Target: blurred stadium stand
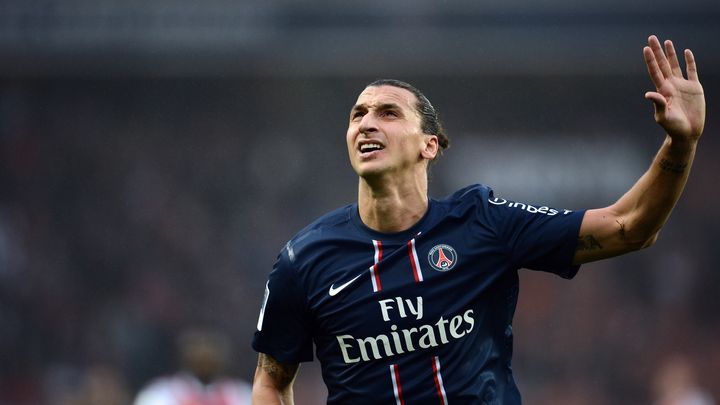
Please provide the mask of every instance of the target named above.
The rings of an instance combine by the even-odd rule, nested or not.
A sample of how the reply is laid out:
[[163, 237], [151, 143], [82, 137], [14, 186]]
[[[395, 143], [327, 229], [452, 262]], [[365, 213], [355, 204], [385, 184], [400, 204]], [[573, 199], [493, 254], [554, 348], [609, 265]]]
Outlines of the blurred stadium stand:
[[[655, 247], [629, 256], [586, 266], [573, 282], [523, 270], [514, 362], [519, 386], [530, 404], [625, 404], [653, 403], [660, 367], [679, 357], [692, 368], [696, 384], [720, 399], [719, 253], [714, 236], [720, 222], [717, 175], [720, 171], [719, 123], [713, 101], [720, 92], [720, 2], [714, 1], [432, 1], [304, 2], [273, 0], [217, 1], [5, 1], [0, 7], [0, 404], [98, 405], [98, 389], [105, 404], [125, 404], [148, 380], [177, 369], [172, 343], [180, 331], [200, 324], [223, 329], [237, 344], [231, 371], [250, 380], [257, 359], [250, 346], [265, 280], [280, 247], [302, 226], [326, 211], [355, 200], [356, 179], [347, 163], [344, 142], [347, 111], [366, 82], [379, 77], [396, 77], [419, 85], [439, 109], [453, 144], [431, 173], [431, 193], [438, 197], [472, 181], [490, 184], [502, 197], [575, 209], [609, 204], [630, 186], [650, 162], [663, 137], [642, 94], [650, 88], [640, 52], [648, 34], [655, 33], [694, 50], [708, 98], [708, 123], [686, 192]], [[315, 364], [301, 370], [296, 392], [299, 404], [319, 404], [325, 392]]]
[[[429, 0], [347, 2], [323, 1], [231, 1], [227, 0], [193, 1], [110, 1], [106, 0], [10, 1], [0, 3], [0, 48], [4, 56], [0, 63], [0, 72], [11, 75], [204, 75], [270, 75], [335, 76], [364, 75], [391, 70], [427, 75], [488, 74], [623, 74], [638, 70], [636, 40], [652, 32], [682, 39], [695, 47], [718, 51], [717, 39], [720, 4], [714, 0], [635, 2], [616, 0], [603, 2], [562, 0], [537, 2], [459, 1], [440, 3]], [[705, 52], [702, 60], [705, 70], [720, 67], [720, 52]]]

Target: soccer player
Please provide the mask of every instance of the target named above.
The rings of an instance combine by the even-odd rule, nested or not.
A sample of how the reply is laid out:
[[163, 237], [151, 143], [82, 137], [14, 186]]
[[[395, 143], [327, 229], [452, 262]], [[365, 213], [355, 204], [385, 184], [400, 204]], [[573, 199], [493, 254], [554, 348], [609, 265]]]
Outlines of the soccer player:
[[313, 360], [313, 343], [332, 404], [519, 404], [521, 399], [512, 374], [512, 320], [518, 296], [518, 268], [547, 271], [572, 279], [581, 264], [633, 251], [652, 245], [684, 188], [704, 123], [705, 101], [692, 52], [685, 50], [687, 76], [685, 80], [671, 40], [662, 44], [652, 35], [642, 52], [655, 89], [644, 96], [655, 104], [655, 119], [668, 135], [649, 169], [625, 195], [608, 207], [583, 211], [573, 211], [504, 200], [482, 185], [471, 185], [441, 200], [427, 198], [427, 167], [449, 143], [430, 102], [418, 89], [396, 80], [380, 80], [365, 87], [350, 112], [346, 139], [351, 166], [359, 176], [358, 203], [332, 211], [300, 231], [282, 250], [269, 277], [253, 343], [259, 357], [252, 394], [256, 404], [293, 404], [293, 381], [300, 363]]

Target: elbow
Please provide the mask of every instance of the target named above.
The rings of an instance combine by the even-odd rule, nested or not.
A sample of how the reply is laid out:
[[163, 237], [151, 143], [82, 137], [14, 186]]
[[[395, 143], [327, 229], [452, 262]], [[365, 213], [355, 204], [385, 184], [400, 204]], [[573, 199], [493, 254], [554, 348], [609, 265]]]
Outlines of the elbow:
[[645, 249], [653, 245], [656, 241], [658, 237], [658, 232], [650, 233], [633, 233], [629, 232], [621, 235], [621, 243], [623, 246], [622, 250], [627, 253], [640, 250]]
[[660, 230], [659, 227], [654, 226], [632, 218], [629, 218], [626, 222], [621, 219], [615, 220], [620, 226], [619, 235], [630, 251], [642, 250], [651, 246], [657, 241]]
[[659, 232], [657, 232], [653, 234], [648, 238], [647, 238], [640, 248], [640, 249], [644, 249], [649, 247], [653, 245], [657, 241], [659, 234]]
[[630, 251], [636, 251], [648, 248], [656, 242], [658, 237], [658, 233], [654, 233], [648, 236], [643, 235], [642, 237], [637, 237], [630, 240], [626, 240], [627, 250]]

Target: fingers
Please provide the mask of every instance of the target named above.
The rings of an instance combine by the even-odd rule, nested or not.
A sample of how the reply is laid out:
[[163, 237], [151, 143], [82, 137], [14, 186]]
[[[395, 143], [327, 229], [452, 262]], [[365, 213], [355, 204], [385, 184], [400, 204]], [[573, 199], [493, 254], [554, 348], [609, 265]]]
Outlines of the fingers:
[[643, 53], [647, 68], [652, 81], [656, 88], [660, 88], [664, 80], [663, 74], [656, 60], [654, 52], [652, 51], [650, 47], [647, 46], [643, 48]]
[[655, 35], [651, 35], [648, 39], [648, 44], [654, 55], [658, 66], [664, 77], [668, 78], [672, 76], [672, 70], [658, 39]]
[[677, 77], [683, 77], [682, 72], [676, 52], [673, 45], [672, 41], [666, 40], [664, 43], [668, 61], [673, 75]]
[[[683, 74], [677, 53], [671, 40], [664, 41], [664, 52], [656, 35], [651, 35], [648, 39], [648, 46], [643, 48], [643, 53], [648, 71], [655, 86], [659, 88], [665, 79], [669, 79], [673, 76], [683, 78]], [[687, 49], [684, 52], [688, 80], [699, 81], [695, 59], [693, 53]]]
[[684, 52], [688, 77], [689, 80], [694, 81], [699, 81], [696, 63], [694, 56], [691, 50], [687, 49]]

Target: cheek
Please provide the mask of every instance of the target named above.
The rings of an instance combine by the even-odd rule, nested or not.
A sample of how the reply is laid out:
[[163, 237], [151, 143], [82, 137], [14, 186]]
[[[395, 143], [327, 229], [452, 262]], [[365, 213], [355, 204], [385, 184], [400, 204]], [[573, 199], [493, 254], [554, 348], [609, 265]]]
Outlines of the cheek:
[[348, 152], [352, 152], [355, 148], [356, 132], [353, 128], [349, 128], [346, 133], [346, 143], [348, 150]]
[[352, 144], [354, 143], [354, 138], [353, 134], [351, 130], [348, 130], [346, 134], [346, 142], [348, 146], [348, 147]]
[[421, 150], [423, 145], [421, 140], [419, 140], [417, 134], [405, 134], [401, 139], [400, 137], [401, 149], [410, 155], [415, 155]]

